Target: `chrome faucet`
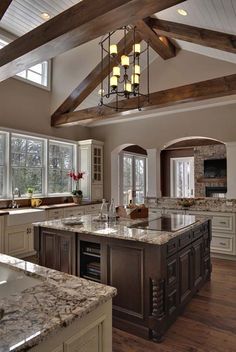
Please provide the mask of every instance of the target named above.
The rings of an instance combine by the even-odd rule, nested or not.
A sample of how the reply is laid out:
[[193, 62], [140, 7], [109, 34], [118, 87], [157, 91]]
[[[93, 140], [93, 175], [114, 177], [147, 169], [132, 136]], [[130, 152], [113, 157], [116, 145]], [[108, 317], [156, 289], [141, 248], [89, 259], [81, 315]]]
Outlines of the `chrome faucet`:
[[11, 208], [18, 208], [19, 206], [15, 200], [15, 196], [17, 196], [19, 198], [21, 196], [20, 191], [18, 188], [15, 188], [12, 193], [12, 195]]

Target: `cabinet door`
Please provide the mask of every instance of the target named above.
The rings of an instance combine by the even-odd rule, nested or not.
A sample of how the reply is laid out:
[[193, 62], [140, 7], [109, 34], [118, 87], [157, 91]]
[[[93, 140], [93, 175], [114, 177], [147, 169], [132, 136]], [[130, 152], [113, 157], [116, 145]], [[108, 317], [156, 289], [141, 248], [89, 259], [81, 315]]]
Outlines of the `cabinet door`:
[[103, 183], [103, 147], [101, 146], [97, 146], [93, 145], [92, 148], [92, 183], [96, 183], [101, 184]]
[[191, 274], [192, 268], [191, 270], [192, 264], [191, 266], [192, 261], [191, 256], [192, 258], [192, 251], [190, 246], [180, 252], [179, 257], [179, 292], [180, 302], [181, 304], [185, 304], [188, 300], [191, 295], [192, 281]]
[[75, 239], [74, 237], [74, 242], [72, 236], [75, 237], [74, 234], [70, 236], [71, 235], [61, 235], [61, 234], [57, 236], [57, 251], [56, 249], [57, 257], [57, 270], [70, 274], [74, 274], [75, 276], [75, 270], [74, 255], [73, 253], [75, 249]]
[[203, 279], [203, 272], [204, 268], [203, 257], [203, 239], [201, 239], [193, 243], [192, 247], [192, 251], [193, 271], [193, 285], [197, 290], [200, 285]]
[[56, 264], [56, 259], [57, 255], [56, 250], [56, 235], [53, 233], [45, 231], [43, 231], [41, 237], [41, 242], [42, 240], [41, 246], [42, 246], [40, 258], [40, 264], [48, 268], [55, 269], [57, 269]]
[[89, 330], [89, 327], [86, 329], [87, 331], [82, 332], [74, 336], [68, 340], [64, 343], [64, 352], [101, 352], [103, 349], [102, 344], [103, 346], [103, 340], [102, 342], [103, 337], [102, 330], [102, 324], [99, 324], [99, 325], [92, 327]]
[[7, 227], [5, 237], [5, 253], [14, 256], [18, 257], [16, 256], [23, 257], [27, 252], [28, 254], [28, 242], [27, 225], [23, 225], [19, 226], [13, 226]]

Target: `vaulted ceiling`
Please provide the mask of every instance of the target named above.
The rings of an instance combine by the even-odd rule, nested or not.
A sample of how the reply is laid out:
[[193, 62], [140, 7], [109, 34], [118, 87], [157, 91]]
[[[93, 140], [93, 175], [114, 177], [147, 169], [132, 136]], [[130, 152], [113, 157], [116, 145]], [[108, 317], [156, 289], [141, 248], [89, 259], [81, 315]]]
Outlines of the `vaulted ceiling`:
[[[176, 47], [221, 60], [236, 63], [236, 0], [129, 0], [118, 0], [110, 2], [103, 0], [97, 0], [96, 5], [90, 0], [77, 1], [73, 0], [2, 0], [3, 7], [1, 11], [4, 15], [0, 23], [0, 28], [21, 37], [0, 51], [0, 80], [3, 80], [38, 62], [55, 57], [68, 50], [86, 43], [87, 49], [93, 52], [94, 39], [109, 31], [130, 23], [136, 24], [142, 39], [149, 42], [157, 57], [167, 60], [174, 57], [178, 52]], [[236, 73], [230, 76], [204, 81], [175, 89], [152, 93], [150, 104], [144, 106], [147, 109], [176, 104], [183, 102], [203, 100], [221, 96], [228, 96], [236, 93]], [[65, 125], [78, 122], [89, 117], [102, 119], [114, 114], [113, 110], [98, 112], [97, 106], [83, 111], [72, 113], [94, 90], [101, 79], [107, 72], [100, 73], [99, 65], [93, 69], [83, 81], [78, 82], [78, 85], [52, 116], [52, 126]], [[47, 22], [41, 17], [44, 12], [50, 15], [51, 19]], [[129, 112], [132, 100], [128, 103], [124, 101], [125, 107], [124, 111]], [[187, 16], [180, 15], [178, 9], [185, 9]], [[9, 5], [8, 10], [4, 12], [4, 7]]]
[[[188, 0], [182, 4], [174, 6], [155, 15], [157, 18], [170, 21], [227, 33], [236, 34], [236, 0]], [[1, 19], [0, 27], [8, 31], [17, 36], [20, 36], [30, 31], [46, 21], [39, 16], [44, 12], [48, 13], [52, 18], [72, 6], [80, 2], [80, 0], [13, 0], [2, 20]], [[177, 40], [180, 47], [185, 50], [191, 51], [219, 59], [231, 62], [236, 63], [236, 56], [233, 54], [191, 43], [185, 41]], [[176, 11], [180, 8], [184, 8], [188, 14], [187, 16], [182, 16]]]

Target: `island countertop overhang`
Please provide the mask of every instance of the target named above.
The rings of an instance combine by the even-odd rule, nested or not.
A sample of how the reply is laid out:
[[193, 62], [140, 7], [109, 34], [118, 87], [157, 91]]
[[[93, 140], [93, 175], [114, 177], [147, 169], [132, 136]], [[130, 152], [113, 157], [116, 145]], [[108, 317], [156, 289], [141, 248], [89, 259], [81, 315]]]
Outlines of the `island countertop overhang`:
[[49, 334], [54, 334], [62, 328], [66, 327], [76, 320], [82, 318], [115, 296], [117, 292], [115, 288], [93, 282], [61, 272], [47, 268], [13, 257], [4, 254], [0, 254], [0, 266], [6, 267], [25, 274], [30, 277], [38, 279], [40, 283], [35, 286], [27, 289], [17, 294], [2, 298], [0, 298], [0, 306], [4, 308], [4, 315], [1, 320], [0, 343], [0, 351], [6, 352], [10, 350], [19, 351], [23, 351], [39, 344], [47, 338]]
[[126, 240], [139, 242], [156, 245], [164, 245], [174, 238], [207, 222], [211, 220], [211, 217], [200, 216], [196, 216], [196, 221], [192, 225], [186, 226], [180, 230], [174, 232], [162, 231], [157, 231], [144, 229], [134, 228], [130, 228], [130, 225], [140, 223], [146, 219], [140, 219], [132, 220], [123, 218], [113, 222], [100, 222], [96, 221], [97, 216], [91, 215], [85, 215], [80, 217], [80, 218], [83, 223], [82, 225], [68, 225], [64, 223], [65, 219], [53, 220], [46, 221], [42, 222], [34, 223], [34, 226], [62, 231], [71, 232], [78, 234], [88, 235], [92, 235], [100, 237], [105, 237], [123, 240]]

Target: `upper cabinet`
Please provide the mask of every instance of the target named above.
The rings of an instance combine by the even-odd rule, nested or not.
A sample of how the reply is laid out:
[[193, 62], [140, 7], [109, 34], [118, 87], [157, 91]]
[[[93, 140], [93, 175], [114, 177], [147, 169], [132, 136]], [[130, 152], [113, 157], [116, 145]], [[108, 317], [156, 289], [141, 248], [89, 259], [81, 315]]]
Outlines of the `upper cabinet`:
[[79, 169], [85, 172], [84, 178], [81, 182], [80, 188], [83, 192], [84, 198], [93, 201], [97, 201], [103, 199], [103, 149], [104, 143], [96, 140], [91, 139], [89, 140], [78, 141], [79, 149]]

